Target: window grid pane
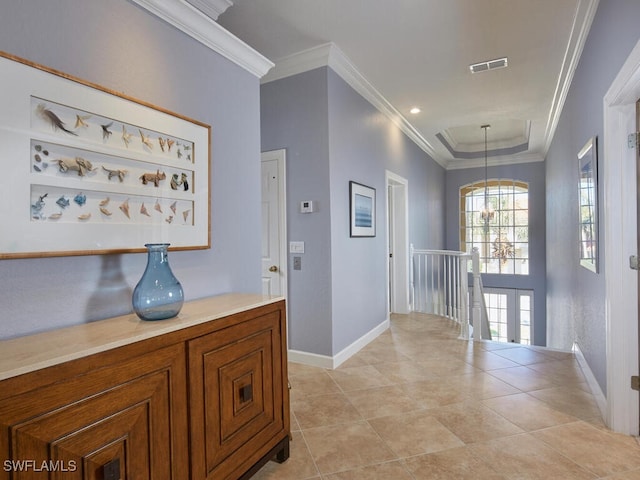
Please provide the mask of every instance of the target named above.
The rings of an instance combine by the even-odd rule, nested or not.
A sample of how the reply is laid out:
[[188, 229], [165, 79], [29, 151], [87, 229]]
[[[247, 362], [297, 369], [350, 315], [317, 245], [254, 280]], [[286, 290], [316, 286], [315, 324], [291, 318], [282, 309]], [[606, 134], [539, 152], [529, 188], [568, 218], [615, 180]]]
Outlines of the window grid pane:
[[[529, 275], [528, 262], [528, 189], [525, 183], [508, 179], [500, 179], [468, 185], [461, 188], [461, 205], [465, 205], [466, 211], [460, 213], [460, 240], [470, 254], [474, 248], [479, 248], [481, 273], [514, 274]], [[487, 224], [481, 216], [486, 204], [494, 211], [493, 216]]]

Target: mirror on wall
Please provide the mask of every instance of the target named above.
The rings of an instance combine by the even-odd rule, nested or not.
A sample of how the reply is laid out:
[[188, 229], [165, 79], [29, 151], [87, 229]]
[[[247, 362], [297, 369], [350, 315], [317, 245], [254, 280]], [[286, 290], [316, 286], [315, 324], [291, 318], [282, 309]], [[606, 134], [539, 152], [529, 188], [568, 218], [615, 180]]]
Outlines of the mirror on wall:
[[590, 138], [578, 154], [579, 174], [579, 239], [580, 265], [596, 273], [598, 272], [598, 192], [597, 169], [597, 137]]

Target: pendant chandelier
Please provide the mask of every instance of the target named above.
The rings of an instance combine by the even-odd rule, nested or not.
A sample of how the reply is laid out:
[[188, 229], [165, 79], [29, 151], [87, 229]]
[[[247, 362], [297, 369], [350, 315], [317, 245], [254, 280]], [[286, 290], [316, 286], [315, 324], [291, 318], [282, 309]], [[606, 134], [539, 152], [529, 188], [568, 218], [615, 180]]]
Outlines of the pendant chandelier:
[[493, 220], [495, 212], [491, 206], [488, 201], [488, 174], [487, 151], [487, 131], [490, 127], [489, 123], [481, 126], [484, 131], [484, 160], [485, 170], [484, 193], [484, 204], [483, 208], [481, 212], [481, 217], [484, 222], [486, 228], [489, 224]]

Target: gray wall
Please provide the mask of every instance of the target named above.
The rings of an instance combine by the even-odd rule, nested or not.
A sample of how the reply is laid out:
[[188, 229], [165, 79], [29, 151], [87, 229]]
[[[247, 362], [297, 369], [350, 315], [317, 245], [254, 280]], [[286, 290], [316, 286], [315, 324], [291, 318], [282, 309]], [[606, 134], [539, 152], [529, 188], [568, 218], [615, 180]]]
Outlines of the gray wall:
[[[387, 316], [385, 194], [385, 169], [409, 179], [410, 241], [420, 248], [444, 248], [444, 171], [409, 139], [388, 119], [349, 86], [330, 68], [324, 67], [263, 85], [261, 94], [262, 112], [262, 150], [287, 149], [288, 240], [304, 240], [305, 248], [302, 271], [289, 270], [289, 305], [290, 347], [296, 350], [331, 356], [335, 355], [385, 320]], [[377, 193], [377, 234], [375, 238], [350, 238], [349, 233], [349, 184], [351, 180], [373, 187]], [[298, 214], [298, 205], [301, 200], [316, 200], [320, 206], [317, 214]]]
[[[599, 172], [607, 159], [602, 157], [603, 133], [603, 97], [632, 49], [639, 40], [638, 20], [640, 16], [640, 3], [636, 0], [601, 0], [570, 89], [554, 139], [546, 159], [547, 199], [547, 238], [548, 250], [547, 265], [549, 342], [550, 346], [565, 345], [574, 339], [583, 353], [602, 390], [606, 393], [606, 377], [605, 280], [602, 271], [607, 258], [600, 257], [600, 273], [596, 274], [579, 266], [577, 253], [578, 233], [577, 153], [591, 136], [598, 136]], [[600, 208], [600, 252], [602, 253], [605, 240], [602, 227], [606, 213]], [[601, 203], [603, 181], [601, 175], [599, 181]]]
[[[488, 287], [526, 289], [534, 291], [534, 344], [542, 346], [546, 345], [546, 254], [545, 231], [545, 168], [543, 162], [488, 167], [488, 178], [507, 178], [529, 182], [529, 275], [511, 275], [483, 274], [483, 286]], [[473, 169], [451, 170], [447, 171], [446, 223], [447, 249], [460, 250], [459, 233], [459, 203], [460, 187], [470, 183], [484, 180], [485, 176], [484, 168], [471, 168]]]
[[[208, 250], [170, 253], [170, 261], [174, 272], [183, 285], [187, 299], [234, 291], [260, 292], [260, 235], [259, 100], [259, 79], [126, 0], [95, 1], [79, 0], [23, 0], [2, 2], [0, 21], [0, 50], [67, 73], [212, 125], [211, 204], [212, 248]], [[142, 274], [146, 261], [146, 254], [116, 255], [4, 260], [0, 262], [0, 289], [3, 293], [0, 337], [5, 338], [131, 312], [131, 291]]]

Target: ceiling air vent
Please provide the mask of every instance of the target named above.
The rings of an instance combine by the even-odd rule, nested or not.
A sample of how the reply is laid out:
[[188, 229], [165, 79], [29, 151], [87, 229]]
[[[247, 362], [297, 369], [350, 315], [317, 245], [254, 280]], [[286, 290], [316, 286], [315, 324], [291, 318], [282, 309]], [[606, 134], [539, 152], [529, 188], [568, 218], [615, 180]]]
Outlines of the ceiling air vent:
[[507, 57], [486, 61], [474, 64], [469, 66], [470, 71], [473, 73], [478, 73], [496, 69], [508, 67], [508, 61]]

